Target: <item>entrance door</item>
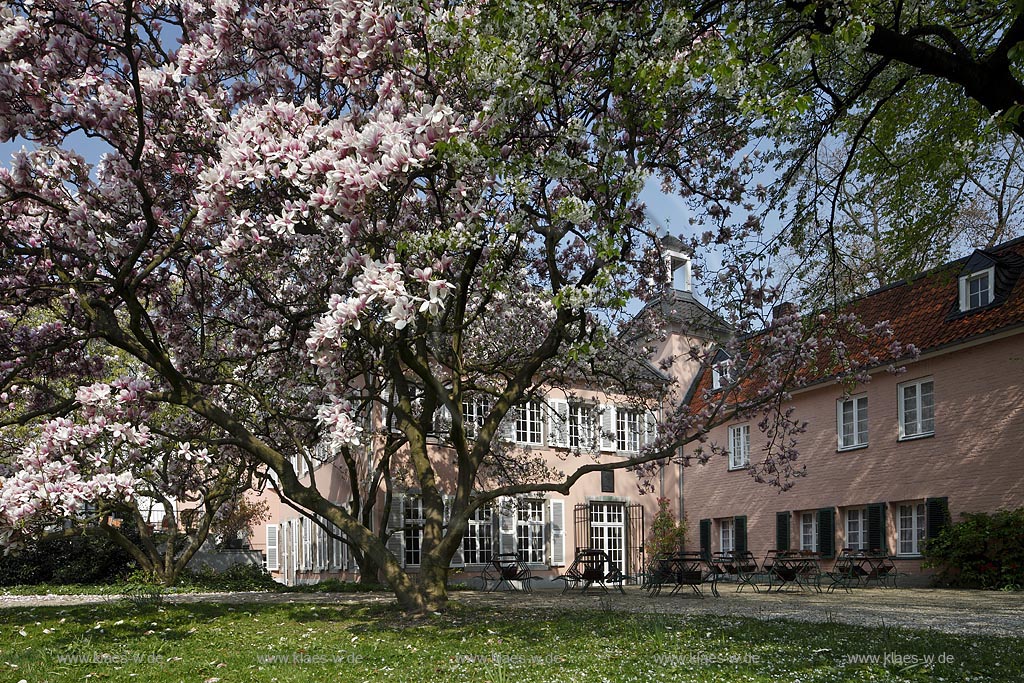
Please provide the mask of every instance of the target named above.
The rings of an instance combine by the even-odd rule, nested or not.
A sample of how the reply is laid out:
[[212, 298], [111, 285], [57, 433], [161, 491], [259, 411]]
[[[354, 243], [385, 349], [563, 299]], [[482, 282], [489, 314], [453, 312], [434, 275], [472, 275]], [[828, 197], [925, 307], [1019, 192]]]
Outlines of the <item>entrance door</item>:
[[622, 573], [626, 573], [625, 557], [624, 506], [620, 503], [590, 502], [590, 548], [604, 550], [608, 555], [613, 566], [618, 568]]

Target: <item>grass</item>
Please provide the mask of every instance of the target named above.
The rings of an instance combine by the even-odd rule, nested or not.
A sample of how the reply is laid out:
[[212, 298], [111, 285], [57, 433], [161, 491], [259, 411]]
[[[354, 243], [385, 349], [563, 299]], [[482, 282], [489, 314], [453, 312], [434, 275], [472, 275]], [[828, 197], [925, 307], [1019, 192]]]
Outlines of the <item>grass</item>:
[[54, 681], [69, 680], [230, 682], [235, 681], [491, 681], [775, 681], [1018, 681], [1024, 668], [1023, 639], [958, 636], [908, 630], [702, 616], [635, 615], [597, 611], [560, 614], [522, 609], [503, 615], [455, 604], [447, 614], [410, 620], [390, 606], [289, 604], [265, 605], [139, 605], [107, 603], [93, 606], [0, 609], [0, 680]]

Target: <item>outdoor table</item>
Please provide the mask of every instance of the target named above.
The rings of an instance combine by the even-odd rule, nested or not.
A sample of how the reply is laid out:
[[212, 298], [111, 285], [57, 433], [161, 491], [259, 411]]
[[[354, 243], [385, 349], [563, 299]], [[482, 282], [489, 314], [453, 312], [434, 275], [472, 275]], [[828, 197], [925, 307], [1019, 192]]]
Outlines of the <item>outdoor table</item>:
[[803, 590], [807, 587], [809, 578], [813, 578], [813, 586], [820, 593], [820, 556], [816, 553], [798, 552], [800, 553], [778, 553], [775, 557], [774, 563], [769, 574], [769, 590], [773, 584], [773, 577], [779, 579], [780, 583], [776, 591], [780, 591], [787, 584], [794, 583]]
[[891, 577], [895, 588], [896, 575], [895, 566], [888, 555], [880, 552], [862, 553], [858, 559], [859, 574], [865, 586], [871, 581], [874, 581], [883, 587], [886, 587], [885, 581]]
[[711, 559], [701, 553], [683, 552], [655, 559], [650, 572], [649, 596], [659, 595], [664, 585], [672, 585], [670, 595], [674, 595], [687, 586], [698, 596], [704, 598], [703, 585], [709, 582], [713, 596], [719, 597], [717, 586], [718, 571]]

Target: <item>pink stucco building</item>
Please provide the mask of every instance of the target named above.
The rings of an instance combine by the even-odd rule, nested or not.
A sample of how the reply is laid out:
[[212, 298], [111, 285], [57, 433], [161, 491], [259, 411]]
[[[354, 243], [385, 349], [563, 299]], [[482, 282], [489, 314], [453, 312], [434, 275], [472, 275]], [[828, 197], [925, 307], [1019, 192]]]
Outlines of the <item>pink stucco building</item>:
[[[683, 505], [692, 526], [691, 545], [709, 550], [750, 549], [759, 559], [770, 549], [814, 550], [829, 558], [844, 548], [885, 551], [895, 558], [899, 572], [921, 576], [921, 543], [963, 512], [987, 512], [1024, 505], [1024, 277], [1024, 241], [1018, 240], [868, 294], [849, 306], [863, 322], [889, 320], [896, 340], [919, 348], [918, 359], [898, 362], [899, 374], [888, 371], [886, 359], [871, 373], [871, 381], [848, 390], [825, 377], [792, 396], [797, 418], [809, 424], [799, 443], [800, 462], [807, 472], [790, 490], [778, 493], [752, 481], [745, 466], [764, 449], [764, 436], [748, 421], [724, 425], [712, 432], [711, 440], [730, 445], [729, 458], [684, 470]], [[713, 378], [709, 371], [698, 379], [700, 389], [710, 389]]]
[[[898, 375], [887, 372], [888, 358], [871, 375], [871, 381], [849, 391], [824, 377], [792, 396], [797, 415], [810, 426], [799, 442], [800, 460], [807, 473], [784, 493], [753, 481], [746, 466], [762, 452], [763, 440], [755, 423], [724, 424], [708, 436], [729, 450], [728, 456], [690, 467], [667, 461], [655, 477], [654, 492], [640, 494], [635, 477], [624, 470], [586, 475], [567, 496], [537, 494], [478, 511], [452, 564], [456, 581], [476, 576], [496, 552], [516, 552], [540, 575], [552, 577], [562, 572], [578, 547], [605, 548], [626, 574], [634, 574], [644, 565], [643, 541], [661, 496], [689, 522], [688, 547], [710, 551], [749, 549], [759, 557], [772, 548], [814, 549], [829, 557], [842, 548], [885, 549], [898, 560], [900, 572], [920, 575], [920, 546], [952, 514], [1024, 506], [1024, 241], [1018, 240], [866, 295], [850, 305], [863, 322], [889, 320], [898, 340], [921, 351]], [[541, 456], [557, 468], [569, 448], [591, 449], [602, 461], [633, 453], [655, 434], [663, 406], [650, 405], [646, 411], [596, 387], [581, 387], [571, 401], [553, 391], [544, 402], [525, 406], [507, 426], [505, 438]], [[348, 551], [301, 514], [267, 493], [271, 520], [253, 533], [253, 547], [265, 553], [267, 568], [285, 583], [312, 581], [328, 576], [352, 577], [357, 569]], [[648, 307], [643, 314], [664, 316], [670, 330], [646, 365], [655, 377], [660, 359], [682, 355], [691, 345], [710, 347], [724, 332], [714, 315], [690, 293], [687, 261], [677, 253], [675, 298]], [[418, 528], [421, 512], [415, 489], [397, 494], [386, 521], [395, 530], [388, 547], [413, 572], [418, 562]], [[677, 362], [667, 371], [665, 404], [714, 392], [715, 372], [698, 364]], [[329, 462], [314, 473], [320, 489], [339, 502], [348, 496]], [[464, 417], [471, 418], [478, 406], [465, 404]], [[443, 445], [436, 446], [439, 461], [444, 459]]]

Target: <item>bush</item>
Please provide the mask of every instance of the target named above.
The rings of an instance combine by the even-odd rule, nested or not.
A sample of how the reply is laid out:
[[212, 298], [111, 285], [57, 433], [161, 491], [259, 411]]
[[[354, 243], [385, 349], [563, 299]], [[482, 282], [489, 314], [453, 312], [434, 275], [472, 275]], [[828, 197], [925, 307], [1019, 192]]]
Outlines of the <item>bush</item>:
[[682, 548], [685, 540], [686, 530], [686, 520], [677, 521], [674, 514], [670, 509], [671, 501], [667, 498], [659, 498], [657, 502], [659, 507], [652, 522], [651, 530], [647, 537], [645, 548], [648, 560], [674, 553]]
[[992, 514], [978, 513], [962, 513], [963, 520], [947, 527], [936, 537], [927, 542], [923, 550], [925, 566], [940, 569], [935, 581], [940, 585], [967, 588], [1000, 589], [1019, 589], [1024, 586], [1024, 534], [1020, 533], [1024, 525], [1024, 507], [1011, 511], [1001, 510]]
[[167, 589], [157, 581], [154, 575], [143, 570], [137, 570], [125, 578], [121, 591], [121, 599], [140, 607], [159, 604], [163, 602]]
[[[41, 540], [29, 545], [16, 554], [6, 555], [0, 554], [0, 582], [1, 586], [47, 584], [107, 584], [117, 582], [129, 574], [135, 567], [134, 561], [127, 552], [106, 538], [90, 536], [75, 536]], [[124, 529], [126, 535], [134, 529]]]
[[213, 591], [276, 591], [282, 587], [261, 565], [243, 564], [234, 565], [223, 571], [217, 571], [205, 565], [197, 571], [187, 570], [183, 571], [178, 580], [178, 586], [182, 587]]

